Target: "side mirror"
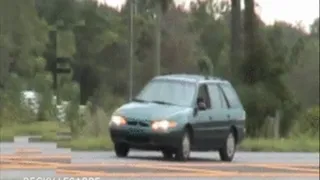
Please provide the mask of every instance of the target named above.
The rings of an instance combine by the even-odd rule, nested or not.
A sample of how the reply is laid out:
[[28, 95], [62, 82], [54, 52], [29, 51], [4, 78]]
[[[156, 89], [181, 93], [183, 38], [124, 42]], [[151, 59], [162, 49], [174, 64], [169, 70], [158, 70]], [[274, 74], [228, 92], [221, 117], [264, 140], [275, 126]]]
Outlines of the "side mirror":
[[193, 109], [193, 116], [196, 117], [198, 113], [198, 108], [197, 107]]

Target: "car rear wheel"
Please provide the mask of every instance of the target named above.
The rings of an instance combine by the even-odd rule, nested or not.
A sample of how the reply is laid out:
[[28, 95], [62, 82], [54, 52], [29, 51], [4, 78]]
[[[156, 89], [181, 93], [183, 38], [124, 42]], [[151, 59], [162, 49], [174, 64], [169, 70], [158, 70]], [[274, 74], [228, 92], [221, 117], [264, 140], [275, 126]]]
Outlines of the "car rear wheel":
[[183, 136], [182, 136], [180, 145], [177, 149], [175, 155], [175, 159], [179, 161], [185, 161], [189, 159], [190, 153], [190, 144], [191, 146], [190, 136], [188, 132], [186, 131]]
[[128, 154], [129, 152], [129, 148], [130, 149], [128, 145], [124, 144], [116, 143], [115, 146], [115, 152], [117, 157], [126, 157]]
[[223, 147], [219, 150], [220, 158], [222, 161], [226, 161], [231, 162], [233, 160], [236, 149], [236, 144], [235, 135], [233, 131], [230, 131], [230, 132], [225, 142]]

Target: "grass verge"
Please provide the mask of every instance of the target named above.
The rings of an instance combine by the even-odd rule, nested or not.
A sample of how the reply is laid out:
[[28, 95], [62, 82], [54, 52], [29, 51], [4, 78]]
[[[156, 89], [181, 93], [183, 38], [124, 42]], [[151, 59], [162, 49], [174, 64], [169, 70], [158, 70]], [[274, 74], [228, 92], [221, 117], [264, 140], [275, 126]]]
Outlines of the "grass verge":
[[245, 151], [258, 151], [263, 152], [261, 151], [270, 152], [319, 152], [319, 139], [298, 138], [296, 139], [246, 139], [242, 142], [240, 146], [240, 150]]
[[[239, 150], [244, 151], [255, 152], [319, 152], [319, 139], [246, 139], [241, 143]], [[75, 150], [97, 151], [98, 150], [113, 150], [113, 145], [109, 137], [93, 137], [89, 138], [81, 138], [69, 141], [58, 142], [59, 147], [66, 147]]]
[[56, 121], [44, 121], [42, 122], [35, 122], [27, 124], [16, 124], [8, 125], [4, 127], [0, 128], [0, 141], [13, 141], [15, 135], [16, 136], [27, 136], [31, 135], [42, 136], [42, 140], [51, 141], [56, 141], [57, 139], [57, 132], [65, 131], [68, 132], [69, 130], [66, 124], [60, 124]]
[[109, 137], [83, 137], [75, 139], [68, 141], [57, 141], [58, 147], [71, 148], [72, 150], [87, 151], [94, 151], [107, 150], [111, 150], [113, 149], [113, 145]]
[[[41, 141], [56, 141], [59, 147], [63, 147], [70, 148], [74, 150], [84, 150], [88, 151], [107, 150], [113, 150], [113, 145], [110, 139], [107, 135], [99, 137], [81, 137], [76, 139], [68, 140], [62, 140], [64, 141], [58, 139], [57, 132], [68, 132], [69, 128], [65, 125], [61, 125], [56, 121], [45, 121], [43, 122], [36, 122], [28, 124], [16, 124], [0, 128], [0, 141], [13, 141], [14, 136], [29, 135], [35, 135], [42, 136]], [[300, 137], [302, 138], [278, 139], [245, 139], [241, 144], [239, 150], [246, 151], [283, 152], [319, 152], [319, 138], [314, 138]]]

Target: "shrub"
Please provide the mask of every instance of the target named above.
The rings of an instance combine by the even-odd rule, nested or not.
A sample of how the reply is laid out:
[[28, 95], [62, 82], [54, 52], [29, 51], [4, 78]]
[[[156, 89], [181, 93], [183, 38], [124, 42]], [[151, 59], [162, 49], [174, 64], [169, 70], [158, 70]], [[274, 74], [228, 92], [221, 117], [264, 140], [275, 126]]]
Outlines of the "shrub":
[[15, 74], [11, 74], [7, 81], [6, 88], [4, 89], [0, 89], [0, 122], [0, 127], [3, 126], [10, 124], [17, 123], [25, 123], [34, 121], [36, 118], [36, 116], [33, 111], [29, 108], [23, 105], [21, 100], [22, 94], [21, 95], [22, 90], [24, 87], [24, 83], [23, 79], [19, 78]]
[[312, 137], [319, 138], [319, 125], [320, 117], [319, 112], [320, 114], [320, 110], [319, 106], [317, 106], [307, 110], [307, 111], [301, 114], [297, 120], [295, 125], [291, 134], [293, 136], [307, 136]]
[[245, 109], [247, 113], [247, 125], [248, 135], [252, 137], [257, 137], [261, 135], [261, 128], [262, 130], [265, 123], [266, 125], [266, 118], [269, 116], [273, 116], [275, 111], [279, 106], [279, 102], [277, 98], [271, 93], [266, 89], [265, 85], [260, 83], [253, 86], [239, 86], [238, 85], [237, 90], [242, 101]]

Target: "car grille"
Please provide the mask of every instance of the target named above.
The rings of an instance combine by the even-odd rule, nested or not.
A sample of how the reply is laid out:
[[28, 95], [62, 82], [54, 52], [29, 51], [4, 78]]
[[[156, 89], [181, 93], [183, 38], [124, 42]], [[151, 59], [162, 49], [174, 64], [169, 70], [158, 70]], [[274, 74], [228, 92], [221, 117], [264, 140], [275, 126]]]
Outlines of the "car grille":
[[147, 120], [137, 119], [131, 118], [127, 118], [127, 124], [131, 126], [137, 126], [148, 127], [150, 125], [148, 121]]

